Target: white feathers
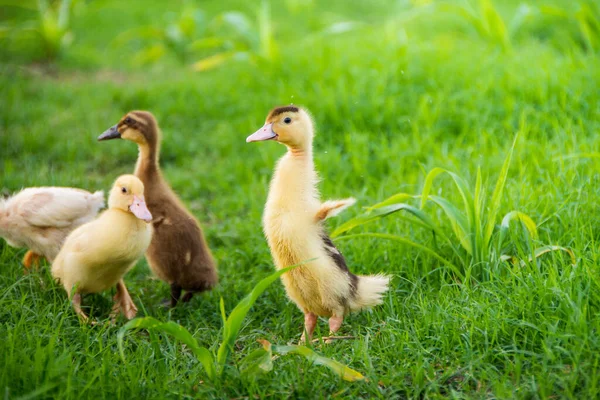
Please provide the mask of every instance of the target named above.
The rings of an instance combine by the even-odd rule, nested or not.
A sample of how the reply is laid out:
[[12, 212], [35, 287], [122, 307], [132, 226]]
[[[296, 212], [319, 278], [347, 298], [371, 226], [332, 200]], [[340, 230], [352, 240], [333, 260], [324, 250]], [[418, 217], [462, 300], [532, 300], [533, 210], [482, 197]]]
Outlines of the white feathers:
[[70, 232], [79, 226], [94, 219], [104, 204], [104, 196], [102, 191], [92, 193], [79, 189], [60, 187], [39, 187], [24, 189], [15, 195], [0, 202], [0, 236], [5, 238], [8, 243], [16, 247], [26, 247], [36, 253], [44, 256], [50, 261], [55, 257], [66, 237]]
[[358, 285], [356, 295], [352, 300], [350, 306], [353, 311], [359, 311], [363, 309], [372, 307], [381, 304], [383, 296], [388, 289], [390, 277], [382, 274], [376, 274], [378, 275], [364, 276], [358, 276]]

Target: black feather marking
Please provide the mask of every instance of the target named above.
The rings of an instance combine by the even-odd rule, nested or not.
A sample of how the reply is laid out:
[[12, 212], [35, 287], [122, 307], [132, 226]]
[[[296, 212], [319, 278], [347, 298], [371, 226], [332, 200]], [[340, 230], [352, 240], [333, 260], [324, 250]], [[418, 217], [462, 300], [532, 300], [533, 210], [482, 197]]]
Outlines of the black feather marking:
[[339, 250], [335, 246], [329, 237], [325, 232], [322, 232], [321, 237], [324, 244], [324, 248], [327, 253], [332, 259], [338, 268], [343, 271], [347, 273], [350, 279], [351, 291], [350, 295], [354, 298], [356, 294], [358, 287], [358, 282], [359, 278], [354, 274], [350, 272], [348, 267], [343, 256]]

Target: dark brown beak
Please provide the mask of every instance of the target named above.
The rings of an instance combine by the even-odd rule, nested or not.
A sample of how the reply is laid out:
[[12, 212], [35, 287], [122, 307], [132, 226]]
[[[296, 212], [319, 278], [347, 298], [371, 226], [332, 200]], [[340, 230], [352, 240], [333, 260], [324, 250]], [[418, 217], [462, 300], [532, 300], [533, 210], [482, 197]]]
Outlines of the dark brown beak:
[[119, 132], [117, 128], [117, 125], [114, 125], [107, 130], [98, 137], [97, 140], [100, 141], [115, 139], [119, 139], [121, 138], [121, 134]]

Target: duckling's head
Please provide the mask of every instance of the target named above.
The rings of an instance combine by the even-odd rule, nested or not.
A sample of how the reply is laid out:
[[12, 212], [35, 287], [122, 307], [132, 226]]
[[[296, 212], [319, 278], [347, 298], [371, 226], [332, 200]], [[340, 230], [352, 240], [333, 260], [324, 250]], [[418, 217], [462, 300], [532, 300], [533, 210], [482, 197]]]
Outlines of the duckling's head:
[[152, 221], [152, 216], [146, 205], [144, 195], [144, 185], [140, 179], [133, 175], [122, 175], [116, 180], [110, 193], [108, 203], [109, 209], [120, 209], [127, 212], [130, 212], [138, 218], [147, 222]]
[[150, 112], [144, 111], [131, 111], [121, 118], [118, 124], [111, 127], [98, 137], [99, 141], [115, 139], [124, 139], [132, 141], [142, 146], [147, 145], [152, 147], [156, 147], [160, 140], [160, 134], [156, 120]]
[[292, 150], [303, 151], [311, 148], [314, 134], [312, 120], [308, 113], [301, 108], [292, 105], [273, 108], [268, 115], [264, 126], [246, 139], [247, 142], [274, 140], [287, 146]]

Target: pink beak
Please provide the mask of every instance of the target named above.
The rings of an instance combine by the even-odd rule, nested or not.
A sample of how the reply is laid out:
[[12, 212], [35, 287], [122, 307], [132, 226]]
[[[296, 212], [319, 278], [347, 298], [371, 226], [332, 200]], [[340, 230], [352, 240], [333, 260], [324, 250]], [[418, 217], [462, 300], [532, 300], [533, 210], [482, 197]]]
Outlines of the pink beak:
[[147, 207], [143, 196], [139, 197], [134, 195], [133, 198], [133, 203], [129, 206], [129, 210], [138, 218], [149, 223], [152, 219], [152, 215]]
[[270, 123], [264, 125], [264, 126], [251, 135], [247, 137], [246, 141], [247, 143], [252, 142], [269, 140], [277, 138], [277, 134], [273, 131], [272, 127], [272, 123]]

